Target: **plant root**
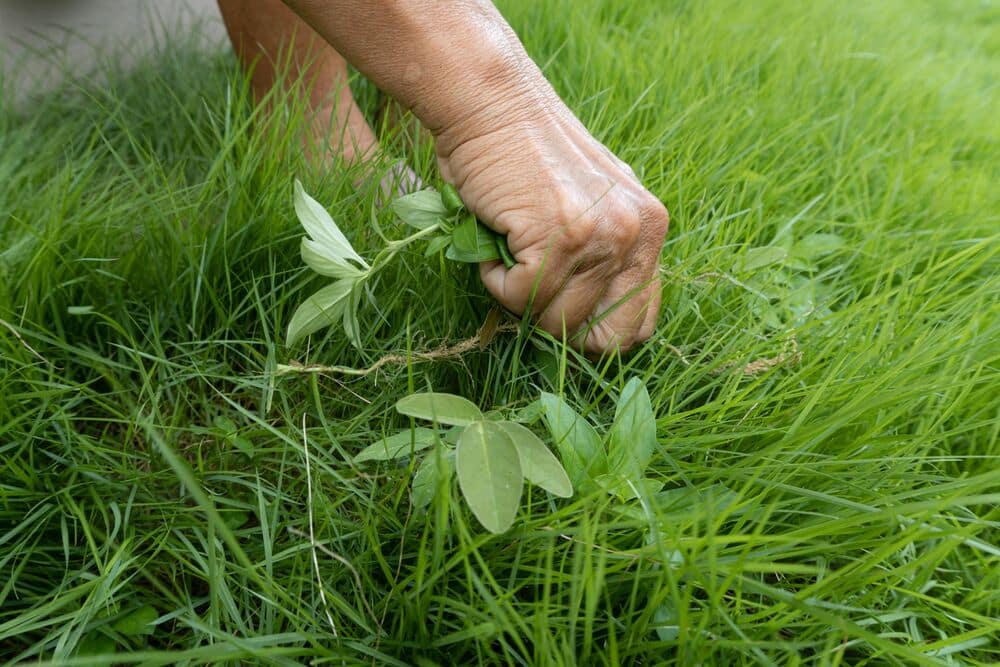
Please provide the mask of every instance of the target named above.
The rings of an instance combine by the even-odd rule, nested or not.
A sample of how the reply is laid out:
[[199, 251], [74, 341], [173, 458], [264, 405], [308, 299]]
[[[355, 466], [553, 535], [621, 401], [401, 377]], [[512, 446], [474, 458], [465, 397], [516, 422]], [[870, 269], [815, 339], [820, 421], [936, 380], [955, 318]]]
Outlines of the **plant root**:
[[443, 345], [433, 349], [405, 354], [394, 353], [383, 356], [367, 367], [359, 369], [345, 366], [331, 366], [319, 364], [303, 364], [293, 360], [286, 364], [278, 364], [275, 375], [296, 374], [337, 374], [364, 377], [387, 365], [404, 365], [408, 363], [424, 362], [458, 358], [474, 350], [482, 350], [490, 343], [496, 334], [515, 332], [520, 329], [520, 325], [515, 323], [502, 323], [488, 329], [485, 324], [474, 336], [451, 345]]
[[[444, 345], [425, 351], [412, 352], [408, 354], [392, 353], [381, 357], [368, 367], [362, 368], [335, 365], [307, 364], [292, 360], [285, 364], [278, 364], [274, 375], [305, 374], [321, 374], [363, 377], [371, 374], [385, 366], [460, 358], [470, 352], [484, 350], [497, 334], [517, 332], [521, 325], [511, 322], [496, 324], [489, 318], [474, 336], [451, 345]], [[727, 362], [711, 371], [712, 375], [721, 375], [735, 369], [741, 374], [748, 377], [756, 377], [779, 366], [799, 364], [803, 356], [795, 338], [792, 334], [788, 339], [784, 350], [776, 356], [758, 359], [741, 366], [735, 361]], [[691, 362], [680, 348], [661, 339], [661, 344], [677, 357], [684, 366], [692, 366]]]

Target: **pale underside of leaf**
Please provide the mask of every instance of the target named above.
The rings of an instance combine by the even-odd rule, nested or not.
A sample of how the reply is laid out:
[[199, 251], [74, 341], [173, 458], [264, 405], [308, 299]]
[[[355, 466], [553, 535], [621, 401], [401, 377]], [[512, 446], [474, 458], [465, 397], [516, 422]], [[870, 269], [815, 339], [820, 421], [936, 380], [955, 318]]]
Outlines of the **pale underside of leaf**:
[[353, 285], [345, 308], [343, 312], [343, 326], [348, 339], [356, 349], [361, 349], [362, 344], [360, 333], [360, 326], [358, 320], [358, 312], [363, 294], [364, 286], [362, 282], [358, 282]]
[[516, 447], [523, 475], [530, 482], [559, 497], [569, 498], [573, 493], [573, 486], [565, 470], [560, 462], [534, 433], [522, 425], [514, 422], [505, 421], [498, 424], [506, 433]]
[[434, 430], [422, 427], [405, 430], [388, 437], [365, 448], [354, 457], [354, 462], [359, 463], [367, 461], [384, 461], [407, 456], [432, 446], [438, 439], [438, 435]]
[[470, 401], [462, 397], [450, 394], [437, 392], [414, 393], [399, 400], [396, 405], [397, 411], [405, 415], [449, 425], [466, 426], [483, 418], [482, 412]]
[[523, 477], [516, 448], [502, 428], [493, 422], [481, 421], [469, 425], [463, 432], [456, 451], [456, 467], [460, 488], [472, 512], [486, 529], [494, 533], [501, 533], [509, 529], [516, 517], [523, 485]]
[[318, 251], [330, 260], [335, 261], [354, 260], [365, 269], [370, 268], [365, 261], [355, 250], [329, 214], [318, 202], [305, 192], [300, 181], [296, 180], [295, 187], [294, 204], [297, 216], [308, 234], [318, 247]]
[[435, 189], [427, 189], [405, 195], [394, 200], [391, 205], [397, 216], [406, 224], [418, 229], [425, 229], [440, 222], [442, 218], [448, 215], [448, 211], [443, 202], [440, 194]]
[[333, 283], [321, 289], [306, 299], [298, 308], [293, 315], [287, 329], [286, 345], [290, 346], [302, 338], [339, 321], [343, 314], [352, 286], [352, 281], [341, 280]]
[[323, 251], [323, 247], [311, 239], [303, 237], [300, 248], [300, 253], [303, 260], [313, 271], [321, 275], [342, 279], [354, 280], [365, 275], [364, 271], [348, 261], [332, 259]]

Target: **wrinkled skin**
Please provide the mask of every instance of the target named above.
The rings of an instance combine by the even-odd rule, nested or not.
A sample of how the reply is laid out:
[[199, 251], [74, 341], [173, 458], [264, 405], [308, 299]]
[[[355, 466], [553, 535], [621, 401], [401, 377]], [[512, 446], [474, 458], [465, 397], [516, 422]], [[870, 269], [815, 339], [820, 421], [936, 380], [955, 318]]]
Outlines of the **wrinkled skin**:
[[534, 317], [540, 326], [594, 354], [627, 349], [653, 334], [659, 306], [658, 258], [669, 220], [664, 206], [642, 187], [631, 170], [591, 136], [559, 98], [496, 9], [486, 0], [423, 1], [419, 0], [286, 0], [290, 7], [352, 64], [410, 109], [434, 135], [442, 176], [457, 187], [465, 203], [485, 224], [506, 235], [517, 265], [508, 270], [499, 262], [483, 263], [480, 274], [486, 287], [509, 310]]

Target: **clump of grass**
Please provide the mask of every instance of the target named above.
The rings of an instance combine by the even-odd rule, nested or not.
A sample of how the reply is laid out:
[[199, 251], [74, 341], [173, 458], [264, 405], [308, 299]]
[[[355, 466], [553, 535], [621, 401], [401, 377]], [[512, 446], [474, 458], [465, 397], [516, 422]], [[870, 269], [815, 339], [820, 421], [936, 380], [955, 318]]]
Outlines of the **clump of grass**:
[[[130, 74], [109, 68], [107, 88], [75, 80], [21, 109], [0, 100], [0, 569], [0, 654], [4, 661], [79, 664], [147, 664], [365, 662], [376, 664], [992, 664], [998, 661], [1000, 421], [995, 394], [1000, 356], [998, 173], [995, 10], [961, 3], [684, 3], [544, 1], [501, 6], [570, 105], [672, 210], [673, 228], [664, 251], [664, 310], [657, 336], [631, 357], [592, 362], [529, 330], [494, 337], [489, 345], [419, 363], [387, 364], [364, 376], [275, 373], [290, 362], [365, 368], [384, 356], [440, 349], [474, 336], [492, 304], [468, 268], [406, 252], [378, 278], [378, 305], [354, 348], [336, 328], [313, 336], [307, 350], [288, 350], [281, 339], [296, 304], [322, 284], [300, 267], [298, 226], [291, 209], [293, 176], [300, 176], [364, 254], [382, 243], [369, 229], [372, 214], [384, 230], [404, 235], [370, 192], [355, 192], [349, 171], [310, 169], [301, 159], [295, 124], [266, 124], [254, 114], [244, 80], [229, 58], [170, 42]], [[410, 508], [411, 464], [359, 468], [351, 460], [363, 447], [409, 424], [391, 409], [400, 396], [429, 389], [460, 394], [484, 409], [522, 409], [543, 390], [561, 396], [593, 424], [610, 425], [618, 395], [633, 375], [648, 388], [657, 421], [657, 449], [647, 474], [672, 495], [628, 507], [599, 491], [558, 502], [537, 491], [525, 497], [515, 528], [498, 538], [482, 532], [451, 488], [441, 487], [423, 515]], [[780, 271], [744, 272], [749, 251], [771, 245], [781, 232], [796, 239], [834, 233], [844, 244], [794, 274], [815, 286], [815, 307], [785, 319]], [[426, 182], [437, 183], [431, 148], [418, 137], [381, 127], [388, 154], [406, 157]], [[796, 344], [794, 360], [744, 374], [747, 364], [788, 352]], [[761, 295], [781, 312], [777, 326], [761, 317]]]

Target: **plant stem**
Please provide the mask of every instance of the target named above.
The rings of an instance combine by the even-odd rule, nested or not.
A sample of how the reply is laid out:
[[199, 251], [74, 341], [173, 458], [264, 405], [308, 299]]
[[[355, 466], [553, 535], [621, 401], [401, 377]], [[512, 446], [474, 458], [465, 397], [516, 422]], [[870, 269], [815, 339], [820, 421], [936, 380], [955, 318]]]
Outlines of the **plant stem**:
[[386, 265], [404, 248], [415, 241], [419, 240], [426, 237], [434, 232], [439, 231], [441, 227], [438, 223], [420, 230], [418, 232], [399, 240], [389, 242], [376, 256], [373, 260], [371, 267], [368, 271], [369, 276]]

